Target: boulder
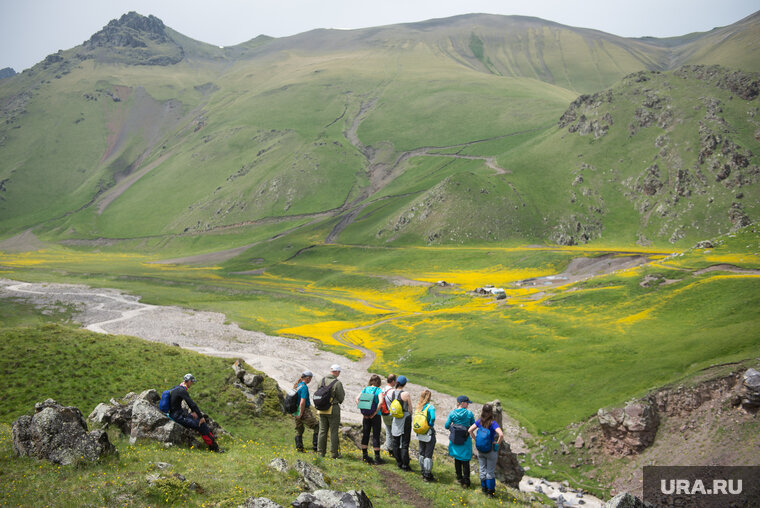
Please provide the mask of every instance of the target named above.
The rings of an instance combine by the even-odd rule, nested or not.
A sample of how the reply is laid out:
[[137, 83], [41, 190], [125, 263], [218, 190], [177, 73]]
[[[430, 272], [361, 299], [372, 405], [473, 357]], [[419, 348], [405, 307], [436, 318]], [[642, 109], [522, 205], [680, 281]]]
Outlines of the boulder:
[[346, 492], [342, 492], [326, 490], [319, 490], [312, 493], [302, 493], [298, 497], [291, 505], [296, 508], [372, 508], [373, 506], [371, 502], [363, 490], [357, 491], [353, 490]]
[[138, 398], [132, 405], [132, 412], [130, 435], [130, 444], [134, 444], [139, 439], [152, 439], [164, 443], [179, 445], [190, 446], [194, 444], [197, 433], [178, 424], [161, 412], [148, 398]]
[[[495, 473], [497, 479], [501, 482], [513, 488], [518, 489], [520, 481], [524, 475], [524, 470], [520, 464], [518, 457], [511, 450], [509, 443], [503, 441], [499, 448], [497, 465]], [[503, 409], [499, 400], [494, 400], [491, 404], [494, 410], [494, 420], [498, 423], [500, 427], [503, 425]]]
[[[111, 399], [111, 404], [98, 404], [89, 417], [90, 421], [99, 423], [105, 428], [112, 426], [119, 428], [123, 433], [130, 436], [130, 443], [134, 444], [139, 439], [152, 439], [166, 444], [188, 446], [199, 444], [197, 432], [182, 426], [172, 420], [158, 409], [158, 403], [161, 397], [155, 389], [144, 390], [138, 396], [131, 392], [120, 400]], [[215, 435], [224, 432], [218, 424], [205, 415], [211, 430]]]
[[654, 508], [651, 504], [647, 503], [627, 492], [623, 492], [614, 497], [604, 505], [604, 508]]
[[742, 377], [742, 384], [739, 391], [742, 407], [751, 411], [757, 411], [760, 406], [760, 373], [752, 367], [746, 371]]
[[238, 508], [283, 508], [282, 506], [274, 502], [267, 498], [260, 497], [256, 498], [251, 497], [244, 502], [244, 504], [238, 506]]
[[574, 447], [577, 449], [581, 449], [585, 447], [585, 442], [582, 436], [582, 435], [579, 434], [576, 439], [574, 443]]
[[31, 415], [23, 415], [13, 423], [12, 430], [14, 455], [19, 456], [30, 456], [64, 465], [71, 464], [81, 460], [96, 461], [105, 455], [116, 454], [116, 450], [110, 442], [105, 431], [101, 430], [88, 431], [87, 425], [80, 410], [76, 407], [62, 406], [52, 399], [48, 399], [43, 402], [35, 404], [35, 412]]
[[[248, 400], [253, 404], [254, 410], [254, 414], [260, 415], [267, 395], [263, 385], [264, 377], [259, 374], [248, 373], [244, 367], [242, 367], [243, 359], [238, 359], [233, 363], [232, 368], [235, 373], [235, 378], [232, 384], [243, 393]], [[283, 413], [285, 413], [284, 406], [284, 396], [278, 388], [278, 394], [279, 400]]]
[[317, 468], [301, 460], [297, 460], [295, 464], [291, 466], [283, 458], [275, 458], [269, 463], [269, 467], [278, 471], [284, 473], [292, 469], [299, 474], [298, 487], [308, 491], [314, 491], [327, 488], [327, 484], [321, 471]]
[[628, 404], [623, 408], [600, 409], [596, 415], [601, 426], [604, 438], [603, 447], [608, 454], [619, 456], [637, 454], [653, 443], [659, 423], [659, 418], [656, 407], [647, 401], [635, 401]]
[[292, 468], [300, 474], [301, 478], [299, 485], [306, 490], [314, 491], [328, 487], [323, 474], [318, 468], [298, 459]]

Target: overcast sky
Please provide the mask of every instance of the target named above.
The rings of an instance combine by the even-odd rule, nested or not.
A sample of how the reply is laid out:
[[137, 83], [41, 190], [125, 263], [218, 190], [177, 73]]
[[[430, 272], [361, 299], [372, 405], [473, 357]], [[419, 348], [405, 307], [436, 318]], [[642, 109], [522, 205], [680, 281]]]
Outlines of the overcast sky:
[[289, 36], [316, 28], [359, 28], [445, 17], [473, 12], [496, 14], [533, 16], [575, 27], [591, 28], [626, 37], [654, 36], [659, 37], [677, 36], [731, 24], [760, 9], [759, 0], [409, 0], [49, 0], [0, 0], [0, 68], [11, 67], [18, 72], [35, 64], [49, 54], [81, 44], [110, 21], [130, 11], [157, 16], [168, 26], [185, 35], [204, 42], [224, 46], [239, 44], [262, 34], [278, 37]]

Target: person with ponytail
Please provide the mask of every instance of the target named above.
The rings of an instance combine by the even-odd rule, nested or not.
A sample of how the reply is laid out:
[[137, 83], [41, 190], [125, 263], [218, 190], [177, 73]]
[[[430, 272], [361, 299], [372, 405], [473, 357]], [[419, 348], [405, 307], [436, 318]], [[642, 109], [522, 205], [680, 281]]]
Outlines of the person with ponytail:
[[298, 408], [295, 414], [295, 443], [297, 451], [304, 452], [303, 436], [306, 426], [313, 430], [312, 448], [316, 453], [319, 431], [319, 422], [311, 409], [308, 386], [313, 377], [313, 373], [307, 370], [303, 372], [298, 380], [293, 386], [299, 396]]
[[481, 486], [483, 493], [490, 496], [494, 496], [495, 492], [495, 470], [498, 459], [498, 449], [500, 444], [503, 440], [503, 432], [498, 423], [494, 419], [492, 404], [484, 404], [482, 408], [480, 417], [468, 430], [470, 434], [475, 441], [478, 454], [479, 470], [481, 482]]
[[[363, 417], [361, 447], [363, 456], [363, 461], [368, 464], [383, 464], [386, 462], [381, 458], [380, 451], [380, 444], [382, 421], [380, 412], [380, 399], [383, 390], [379, 387], [382, 383], [382, 378], [376, 374], [372, 374], [367, 385], [356, 399], [358, 405], [362, 394], [368, 394], [374, 398], [374, 410], [370, 409], [361, 411]], [[372, 434], [373, 447], [374, 451], [374, 460], [368, 454], [368, 447], [370, 438], [370, 434]]]
[[427, 431], [421, 433], [415, 427], [415, 431], [419, 444], [419, 462], [423, 480], [427, 482], [435, 482], [432, 472], [433, 463], [432, 459], [436, 441], [436, 436], [434, 428], [435, 420], [435, 409], [431, 402], [431, 394], [430, 390], [424, 390], [420, 396], [417, 406], [413, 422], [413, 428], [418, 423], [418, 419], [424, 418], [428, 427]]

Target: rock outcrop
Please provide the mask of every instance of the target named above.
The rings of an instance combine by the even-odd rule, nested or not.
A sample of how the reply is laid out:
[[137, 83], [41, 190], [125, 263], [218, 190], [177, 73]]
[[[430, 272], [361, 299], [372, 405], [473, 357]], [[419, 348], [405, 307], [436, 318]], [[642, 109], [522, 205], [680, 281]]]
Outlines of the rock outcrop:
[[753, 368], [749, 368], [742, 376], [742, 383], [739, 389], [739, 400], [742, 407], [748, 411], [755, 412], [760, 408], [760, 372]]
[[655, 406], [647, 401], [635, 401], [627, 404], [624, 408], [600, 409], [597, 415], [604, 436], [603, 445], [606, 452], [612, 455], [619, 456], [637, 454], [653, 443], [659, 423], [659, 417]]
[[[90, 421], [101, 424], [105, 427], [114, 426], [118, 428], [125, 434], [130, 435], [130, 443], [134, 444], [138, 439], [152, 439], [166, 444], [188, 446], [199, 444], [197, 432], [176, 423], [158, 409], [158, 404], [160, 397], [156, 390], [148, 389], [137, 395], [129, 393], [120, 401], [112, 399], [110, 404], [99, 404], [89, 416]], [[209, 427], [216, 436], [223, 431], [219, 425], [206, 415]]]
[[[518, 490], [520, 481], [524, 475], [524, 470], [520, 464], [518, 457], [511, 450], [509, 443], [504, 441], [499, 448], [497, 465], [495, 473], [498, 480], [503, 483]], [[498, 423], [500, 427], [503, 425], [503, 409], [499, 400], [495, 400], [491, 402], [494, 410], [494, 420]]]
[[117, 453], [104, 430], [88, 431], [87, 425], [81, 411], [75, 407], [59, 405], [54, 399], [48, 399], [43, 402], [35, 404], [35, 414], [22, 416], [13, 423], [12, 430], [14, 455], [19, 456], [30, 456], [64, 465], [68, 465], [82, 460], [95, 461], [106, 455]]
[[372, 503], [367, 496], [362, 490], [358, 491], [350, 490], [352, 491], [344, 492], [325, 490], [319, 490], [312, 493], [302, 493], [291, 505], [296, 508], [373, 508]]
[[[247, 372], [242, 366], [243, 361], [239, 359], [234, 362], [232, 367], [235, 373], [235, 377], [232, 385], [239, 389], [252, 404], [254, 409], [254, 414], [259, 417], [263, 409], [265, 400], [267, 396], [264, 387], [264, 376]], [[282, 393], [278, 393], [279, 400], [281, 408], [284, 414], [284, 399]]]
[[604, 508], [654, 508], [651, 504], [647, 503], [627, 492], [620, 493], [604, 505]]
[[283, 458], [275, 458], [269, 463], [269, 467], [277, 471], [285, 473], [291, 470], [295, 471], [299, 476], [298, 487], [308, 491], [314, 491], [327, 488], [327, 484], [321, 471], [317, 468], [301, 460], [297, 460], [295, 464], [291, 466]]

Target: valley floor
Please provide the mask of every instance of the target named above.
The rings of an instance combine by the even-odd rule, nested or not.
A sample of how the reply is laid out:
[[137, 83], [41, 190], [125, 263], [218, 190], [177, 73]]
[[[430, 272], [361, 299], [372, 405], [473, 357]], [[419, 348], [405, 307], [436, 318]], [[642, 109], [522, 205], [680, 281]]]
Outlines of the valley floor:
[[[101, 333], [135, 336], [150, 341], [172, 344], [211, 356], [245, 359], [248, 364], [272, 377], [283, 388], [291, 387], [303, 370], [312, 370], [318, 379], [329, 372], [329, 366], [336, 363], [343, 366], [341, 380], [348, 396], [342, 407], [342, 419], [352, 423], [361, 423], [361, 415], [351, 399], [367, 385], [374, 356], [371, 351], [363, 349], [364, 357], [352, 362], [344, 356], [321, 350], [313, 342], [268, 335], [239, 328], [236, 324], [228, 323], [222, 313], [195, 311], [172, 306], [157, 306], [140, 303], [139, 297], [124, 294], [114, 289], [90, 288], [84, 285], [23, 283], [0, 278], [0, 297], [22, 298], [41, 308], [69, 305], [76, 306], [75, 320], [89, 330]], [[528, 437], [517, 423], [507, 417], [504, 423], [505, 436], [515, 454], [527, 452], [523, 437]], [[445, 394], [431, 389], [434, 403], [443, 415], [456, 406], [456, 395]], [[427, 387], [410, 382], [407, 386], [414, 399]], [[448, 444], [448, 433], [440, 424], [437, 437], [439, 443]], [[478, 413], [481, 404], [472, 404], [471, 408]]]

